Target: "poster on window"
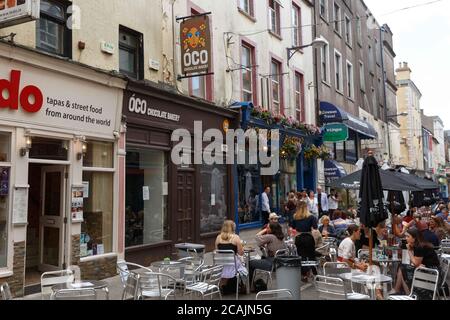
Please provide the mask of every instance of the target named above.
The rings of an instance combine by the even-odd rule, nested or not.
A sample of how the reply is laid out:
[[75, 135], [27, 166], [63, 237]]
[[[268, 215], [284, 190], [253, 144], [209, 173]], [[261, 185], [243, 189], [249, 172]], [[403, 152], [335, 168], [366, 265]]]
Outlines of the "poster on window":
[[0, 166], [0, 196], [8, 196], [9, 192], [9, 168], [1, 168]]
[[83, 196], [84, 190], [84, 186], [78, 187], [72, 187], [72, 194], [71, 211], [72, 221], [83, 221], [83, 200], [84, 200]]
[[180, 30], [182, 65], [182, 72], [184, 76], [187, 76], [199, 73], [209, 73], [211, 68], [211, 35], [210, 24], [208, 15], [203, 15], [199, 16], [194, 16], [188, 19], [186, 19], [181, 23]]
[[0, 0], [0, 28], [19, 24], [34, 20], [39, 18], [40, 8], [40, 0]]

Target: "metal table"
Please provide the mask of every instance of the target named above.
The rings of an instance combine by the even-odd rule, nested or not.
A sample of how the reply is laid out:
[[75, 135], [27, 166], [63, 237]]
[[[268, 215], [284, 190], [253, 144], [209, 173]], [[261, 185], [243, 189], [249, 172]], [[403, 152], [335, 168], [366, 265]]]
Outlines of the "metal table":
[[105, 292], [106, 298], [108, 301], [109, 299], [109, 294], [108, 283], [104, 281], [94, 280], [82, 280], [84, 281], [74, 282], [69, 282], [58, 284], [55, 285], [51, 287], [52, 291], [55, 292], [61, 290], [86, 289], [102, 290]]
[[353, 283], [360, 284], [364, 285], [370, 289], [371, 297], [372, 300], [375, 300], [376, 295], [375, 291], [376, 289], [376, 285], [380, 285], [392, 283], [392, 278], [386, 275], [378, 274], [371, 275], [361, 272], [353, 272], [349, 273], [345, 273], [336, 275], [336, 276], [344, 280], [349, 281]]
[[159, 273], [164, 273], [169, 275], [174, 276], [174, 275], [176, 271], [176, 275], [174, 278], [178, 279], [176, 280], [184, 279], [184, 273], [186, 265], [184, 262], [180, 261], [159, 261], [151, 263], [151, 268], [157, 268]]
[[[244, 247], [244, 251], [245, 261], [246, 267], [249, 273], [250, 273], [250, 263], [251, 253], [256, 252], [256, 249], [252, 247]], [[248, 296], [250, 293], [250, 274], [247, 276], [246, 283], [246, 292]]]

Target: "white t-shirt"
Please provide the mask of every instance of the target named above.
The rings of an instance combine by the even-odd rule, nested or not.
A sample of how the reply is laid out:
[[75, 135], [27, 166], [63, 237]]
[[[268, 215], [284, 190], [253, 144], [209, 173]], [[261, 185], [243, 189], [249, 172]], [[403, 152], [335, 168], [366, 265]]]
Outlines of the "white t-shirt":
[[351, 239], [352, 238], [348, 237], [342, 241], [338, 249], [338, 256], [344, 259], [354, 259], [356, 256], [356, 252], [355, 245]]
[[337, 210], [339, 205], [339, 201], [336, 201], [334, 198], [334, 196], [330, 196], [328, 200], [329, 208], [331, 210]]

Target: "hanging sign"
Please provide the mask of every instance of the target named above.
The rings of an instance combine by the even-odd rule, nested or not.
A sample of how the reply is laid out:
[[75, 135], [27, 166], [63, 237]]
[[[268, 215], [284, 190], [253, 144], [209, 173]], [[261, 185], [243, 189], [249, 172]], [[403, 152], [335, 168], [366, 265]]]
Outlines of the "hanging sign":
[[205, 14], [200, 16], [194, 16], [185, 20], [181, 23], [180, 30], [182, 66], [182, 72], [184, 76], [200, 73], [210, 73], [212, 59], [211, 54], [211, 38], [209, 17]]
[[338, 142], [347, 141], [349, 136], [349, 132], [348, 128], [345, 124], [341, 124], [335, 123], [337, 124], [328, 124], [324, 126], [324, 130], [323, 139], [324, 142]]
[[40, 11], [40, 0], [0, 0], [0, 28], [7, 27], [23, 23], [40, 18], [39, 17]]

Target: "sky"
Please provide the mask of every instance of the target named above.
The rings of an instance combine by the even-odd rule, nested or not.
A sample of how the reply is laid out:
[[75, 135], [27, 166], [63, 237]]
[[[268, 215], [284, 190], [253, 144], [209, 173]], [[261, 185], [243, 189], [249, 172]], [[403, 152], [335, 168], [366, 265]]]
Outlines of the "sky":
[[396, 66], [403, 61], [408, 62], [412, 72], [412, 79], [422, 93], [421, 106], [427, 116], [437, 115], [443, 120], [446, 130], [450, 130], [450, 101], [448, 97], [450, 90], [450, 0], [444, 0], [432, 4], [393, 13], [394, 10], [434, 1], [432, 0], [363, 0], [380, 24], [388, 23], [394, 35], [394, 50], [396, 54]]

